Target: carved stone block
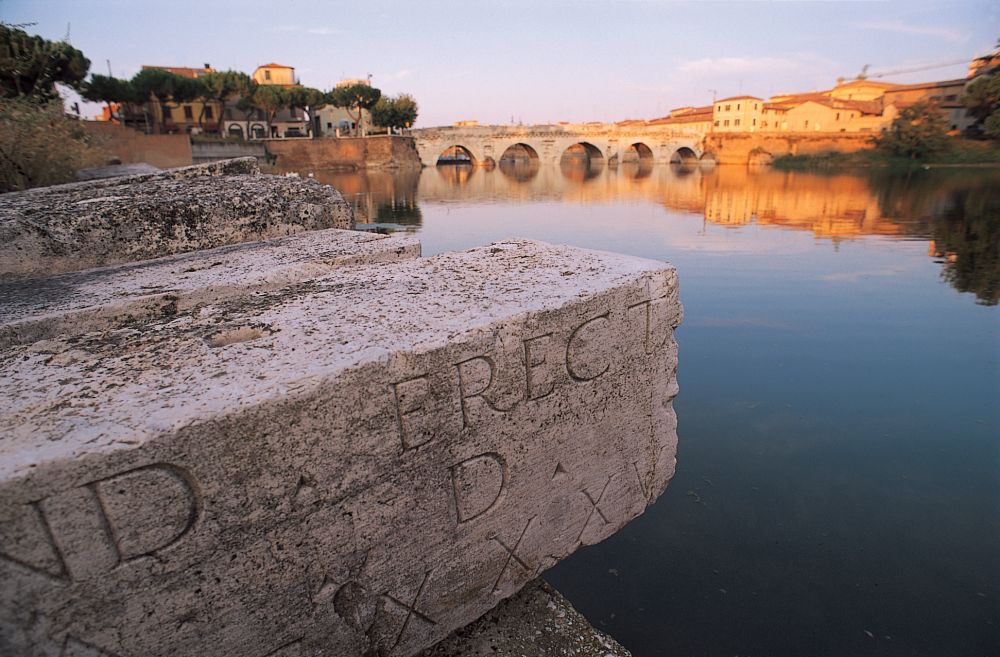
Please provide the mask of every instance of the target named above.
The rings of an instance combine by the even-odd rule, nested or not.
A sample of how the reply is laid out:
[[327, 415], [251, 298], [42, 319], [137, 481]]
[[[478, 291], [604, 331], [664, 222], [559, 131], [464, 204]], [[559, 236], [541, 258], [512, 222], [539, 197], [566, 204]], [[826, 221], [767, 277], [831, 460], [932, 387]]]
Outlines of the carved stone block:
[[113, 265], [244, 242], [264, 240], [311, 230], [352, 227], [352, 210], [337, 190], [307, 178], [260, 175], [255, 158], [244, 158], [139, 175], [51, 186], [0, 195], [0, 279], [32, 277]]
[[132, 325], [8, 346], [0, 354], [0, 549], [0, 655], [266, 657], [412, 655], [479, 617], [579, 546], [601, 541], [644, 510], [674, 473], [677, 348], [672, 334], [681, 317], [675, 270], [665, 263], [525, 241], [508, 241], [465, 252], [379, 265], [349, 267], [297, 284], [144, 318]]

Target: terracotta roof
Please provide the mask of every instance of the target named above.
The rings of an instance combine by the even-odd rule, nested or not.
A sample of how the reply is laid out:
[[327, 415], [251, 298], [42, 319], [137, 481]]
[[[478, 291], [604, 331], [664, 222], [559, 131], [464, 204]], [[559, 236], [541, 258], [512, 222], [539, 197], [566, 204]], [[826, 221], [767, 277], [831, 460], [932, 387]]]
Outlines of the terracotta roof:
[[730, 97], [717, 100], [716, 103], [745, 99], [760, 100], [764, 100], [757, 97], [746, 95], [742, 95], [740, 96]]
[[968, 81], [966, 78], [952, 80], [899, 85], [892, 89], [885, 92], [888, 94], [912, 90], [939, 88], [957, 86], [964, 86]]
[[158, 66], [154, 65], [142, 65], [143, 70], [157, 69], [158, 70], [164, 70], [177, 75], [190, 78], [196, 78], [210, 72], [215, 72], [211, 67], [204, 68], [186, 67]]
[[294, 70], [294, 67], [286, 66], [281, 64], [275, 63], [271, 63], [267, 64], [261, 65], [256, 68], [275, 68], [290, 69]]
[[763, 109], [768, 110], [787, 111], [792, 108], [790, 105], [775, 103], [763, 103]]

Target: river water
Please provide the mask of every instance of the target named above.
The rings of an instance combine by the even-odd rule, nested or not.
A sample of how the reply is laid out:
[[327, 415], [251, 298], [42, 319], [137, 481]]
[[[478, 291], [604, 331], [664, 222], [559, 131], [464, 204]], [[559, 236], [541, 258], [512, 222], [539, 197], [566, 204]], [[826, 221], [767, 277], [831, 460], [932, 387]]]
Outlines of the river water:
[[362, 228], [405, 232], [421, 239], [425, 256], [518, 236], [667, 260], [678, 267], [686, 318], [676, 334], [680, 345], [679, 448], [677, 475], [658, 502], [621, 532], [600, 545], [585, 548], [545, 575], [597, 626], [613, 635], [638, 656], [1000, 656], [1000, 280], [1000, 170], [932, 170], [910, 174], [823, 175], [728, 167], [705, 170], [631, 164], [615, 168], [507, 166], [492, 171], [455, 165], [398, 173], [306, 172], [342, 191], [355, 208]]

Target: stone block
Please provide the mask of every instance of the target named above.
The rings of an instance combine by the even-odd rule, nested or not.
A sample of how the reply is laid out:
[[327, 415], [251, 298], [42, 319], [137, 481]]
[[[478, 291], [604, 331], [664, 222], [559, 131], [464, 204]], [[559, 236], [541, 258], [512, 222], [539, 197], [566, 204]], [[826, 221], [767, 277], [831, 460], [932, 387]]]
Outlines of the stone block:
[[308, 178], [261, 175], [252, 157], [140, 175], [73, 183], [0, 195], [0, 279], [32, 277], [113, 265], [242, 242], [257, 241], [310, 230], [352, 227], [352, 210], [335, 189]]
[[601, 541], [640, 513], [666, 486], [675, 464], [676, 326], [681, 316], [675, 270], [665, 263], [525, 241], [508, 241], [469, 251], [378, 266], [346, 267], [300, 284], [243, 295], [119, 328], [9, 346], [0, 353], [0, 395], [0, 655], [266, 657], [413, 655], [476, 619], [579, 546]]
[[420, 243], [414, 238], [392, 237], [371, 233], [330, 229], [259, 242], [245, 243], [112, 267], [69, 273], [43, 278], [0, 281], [0, 347], [33, 342], [57, 336], [106, 330], [159, 317], [170, 317], [197, 307], [302, 283], [345, 266], [394, 262], [420, 256]]
[[528, 583], [519, 593], [503, 601], [481, 618], [432, 647], [420, 653], [418, 657], [631, 657], [631, 653], [612, 638], [596, 629], [557, 591], [542, 579]]

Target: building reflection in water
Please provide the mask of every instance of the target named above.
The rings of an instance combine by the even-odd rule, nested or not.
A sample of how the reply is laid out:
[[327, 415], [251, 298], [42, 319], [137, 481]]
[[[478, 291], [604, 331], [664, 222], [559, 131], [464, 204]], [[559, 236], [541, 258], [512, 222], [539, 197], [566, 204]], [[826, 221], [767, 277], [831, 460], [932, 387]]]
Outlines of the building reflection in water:
[[1000, 201], [994, 191], [1000, 187], [999, 172], [925, 171], [902, 175], [885, 172], [823, 174], [728, 166], [705, 168], [686, 163], [656, 164], [642, 155], [610, 163], [581, 145], [555, 166], [540, 166], [536, 154], [514, 146], [506, 151], [495, 168], [485, 169], [466, 163], [452, 163], [422, 170], [351, 172], [312, 172], [315, 178], [340, 190], [355, 209], [357, 224], [385, 232], [419, 230], [423, 220], [418, 203], [513, 204], [535, 202], [559, 202], [575, 204], [654, 203], [670, 211], [700, 214], [707, 223], [738, 229], [753, 225], [810, 232], [817, 238], [835, 242], [872, 237], [931, 240], [929, 254], [941, 261], [943, 278], [960, 291], [975, 293], [980, 304], [996, 305], [1000, 291], [1000, 226], [989, 218], [1000, 215]]

